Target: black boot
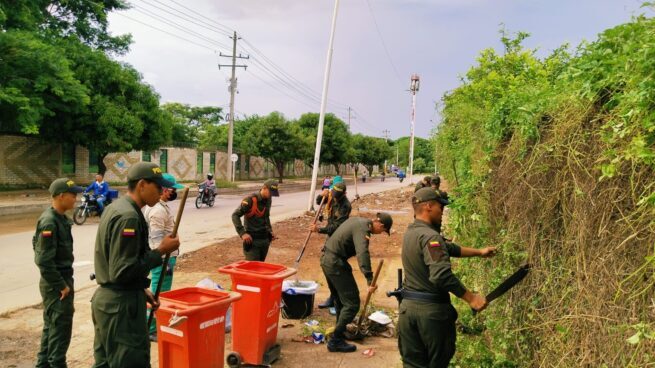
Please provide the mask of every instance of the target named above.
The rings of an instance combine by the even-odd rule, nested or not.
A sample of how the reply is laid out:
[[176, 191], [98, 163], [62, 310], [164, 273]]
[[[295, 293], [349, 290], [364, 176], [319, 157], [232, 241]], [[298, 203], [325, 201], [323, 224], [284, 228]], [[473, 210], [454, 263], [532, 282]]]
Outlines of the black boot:
[[356, 346], [352, 344], [347, 343], [344, 339], [332, 337], [327, 344], [327, 348], [329, 352], [343, 352], [341, 353], [356, 352]]
[[332, 295], [330, 295], [324, 302], [319, 304], [317, 308], [322, 309], [334, 307], [334, 299]]

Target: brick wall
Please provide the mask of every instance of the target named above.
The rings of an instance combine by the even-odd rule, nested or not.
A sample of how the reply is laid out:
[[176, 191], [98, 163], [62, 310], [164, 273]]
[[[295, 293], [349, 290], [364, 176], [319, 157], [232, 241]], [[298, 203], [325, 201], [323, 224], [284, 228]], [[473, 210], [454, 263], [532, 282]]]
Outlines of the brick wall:
[[0, 184], [11, 185], [42, 185], [47, 186], [55, 179], [61, 176], [61, 148], [59, 145], [42, 141], [37, 138], [20, 136], [0, 135]]

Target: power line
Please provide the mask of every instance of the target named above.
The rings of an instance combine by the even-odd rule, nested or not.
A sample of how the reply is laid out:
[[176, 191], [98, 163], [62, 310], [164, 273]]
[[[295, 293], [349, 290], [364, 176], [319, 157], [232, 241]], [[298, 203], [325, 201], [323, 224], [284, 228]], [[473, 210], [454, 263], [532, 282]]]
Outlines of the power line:
[[403, 83], [399, 73], [392, 59], [383, 37], [381, 32], [377, 21], [371, 4], [369, 0], [365, 0], [368, 6], [369, 12], [370, 13], [378, 35], [388, 60], [394, 72], [398, 82], [403, 86]]
[[202, 44], [193, 41], [162, 29], [151, 25], [147, 23], [137, 20], [131, 17], [121, 13], [115, 13], [120, 16], [141, 24], [152, 29], [165, 33], [171, 36], [182, 40], [214, 52], [216, 52], [216, 48], [212, 48]]

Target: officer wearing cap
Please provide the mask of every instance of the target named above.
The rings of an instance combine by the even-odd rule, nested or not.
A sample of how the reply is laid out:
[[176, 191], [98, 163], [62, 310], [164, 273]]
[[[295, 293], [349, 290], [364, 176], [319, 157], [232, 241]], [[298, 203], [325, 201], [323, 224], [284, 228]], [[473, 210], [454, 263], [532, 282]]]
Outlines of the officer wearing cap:
[[[325, 197], [325, 202], [324, 207], [327, 214], [327, 226], [321, 227], [317, 224], [310, 225], [310, 231], [322, 234], [326, 234], [328, 239], [337, 229], [337, 228], [349, 218], [352, 208], [349, 200], [346, 195], [346, 186], [344, 182], [340, 181], [333, 185], [331, 190], [325, 190], [317, 196], [316, 202], [319, 206]], [[330, 308], [334, 306], [334, 298], [331, 294], [326, 301], [318, 305], [319, 308]]]
[[450, 301], [449, 292], [466, 301], [474, 310], [481, 311], [488, 304], [484, 297], [468, 290], [453, 273], [451, 269], [450, 257], [490, 257], [496, 254], [496, 247], [480, 249], [462, 247], [447, 241], [435, 230], [435, 226], [441, 223], [443, 208], [450, 203], [432, 188], [423, 188], [414, 193], [412, 200], [415, 216], [415, 222], [409, 225], [404, 237], [401, 257], [405, 275], [403, 284], [402, 299], [399, 310], [398, 333], [398, 343], [404, 367], [447, 367], [455, 351], [456, 332], [455, 327], [457, 313]]
[[162, 264], [162, 256], [178, 249], [180, 243], [179, 238], [165, 235], [156, 249], [150, 249], [148, 241], [148, 226], [141, 211], [145, 205], [154, 206], [159, 200], [164, 188], [171, 188], [175, 184], [163, 178], [161, 169], [155, 163], [141, 162], [130, 167], [127, 174], [128, 184], [128, 194], [119, 199], [106, 209], [100, 222], [96, 238], [94, 263], [96, 280], [99, 285], [92, 298], [92, 317], [95, 330], [94, 349], [95, 367], [150, 367], [150, 346], [146, 322], [146, 301], [155, 309], [159, 306], [149, 288], [150, 282], [148, 275], [150, 270]]
[[71, 232], [71, 221], [64, 213], [74, 208], [77, 195], [85, 190], [67, 178], [61, 178], [53, 181], [50, 186], [49, 191], [52, 197], [52, 206], [43, 212], [37, 222], [36, 230], [32, 242], [35, 255], [34, 260], [40, 271], [40, 278], [39, 287], [43, 302], [43, 328], [40, 349], [38, 353], [36, 367], [66, 367], [66, 354], [70, 343], [74, 310], [73, 257], [73, 240]]
[[430, 187], [432, 178], [429, 176], [425, 176], [420, 182], [416, 184], [415, 188], [415, 192], [423, 188]]
[[[175, 225], [175, 216], [169, 207], [168, 203], [177, 199], [177, 189], [183, 189], [184, 185], [178, 184], [174, 176], [168, 173], [163, 173], [163, 178], [174, 184], [171, 188], [165, 188], [162, 193], [157, 204], [153, 206], [145, 206], [143, 213], [148, 225], [149, 241], [150, 246], [154, 248], [158, 246], [165, 236], [172, 233]], [[179, 254], [179, 249], [171, 253], [166, 270], [166, 274], [162, 275], [162, 266], [157, 266], [151, 270], [151, 291], [155, 293], [159, 282], [163, 283], [159, 291], [163, 292], [171, 290], [176, 259]], [[157, 341], [156, 326], [156, 318], [153, 318], [149, 329], [150, 341]]]
[[327, 349], [331, 352], [352, 352], [356, 350], [356, 346], [345, 342], [346, 326], [353, 321], [360, 307], [359, 291], [352, 273], [352, 269], [348, 262], [349, 258], [356, 256], [361, 271], [365, 277], [370, 291], [374, 291], [376, 287], [370, 287], [373, 276], [369, 251], [369, 241], [372, 234], [379, 234], [386, 231], [389, 235], [393, 221], [391, 216], [386, 213], [378, 213], [374, 220], [358, 217], [349, 218], [337, 229], [327, 241], [324, 247], [320, 262], [322, 269], [327, 280], [330, 291], [333, 296], [337, 314], [337, 321], [333, 335], [328, 342]]
[[[270, 220], [270, 211], [272, 203], [272, 197], [279, 197], [278, 185], [278, 181], [274, 179], [270, 179], [265, 181], [261, 189], [257, 192], [243, 199], [239, 207], [236, 208], [232, 215], [232, 221], [237, 232], [243, 241], [243, 250], [246, 260], [264, 262], [266, 258], [271, 241], [276, 238], [274, 237]], [[241, 217], [244, 217], [244, 223], [241, 222]]]

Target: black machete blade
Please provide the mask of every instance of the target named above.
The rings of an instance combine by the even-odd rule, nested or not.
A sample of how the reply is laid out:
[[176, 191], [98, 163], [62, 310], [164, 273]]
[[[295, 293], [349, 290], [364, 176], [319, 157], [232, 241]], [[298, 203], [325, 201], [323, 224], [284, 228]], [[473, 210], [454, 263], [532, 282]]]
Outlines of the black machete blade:
[[[487, 303], [489, 303], [501, 296], [521, 281], [526, 277], [530, 270], [531, 266], [530, 264], [526, 264], [522, 266], [486, 296]], [[473, 314], [477, 313], [474, 309]]]

